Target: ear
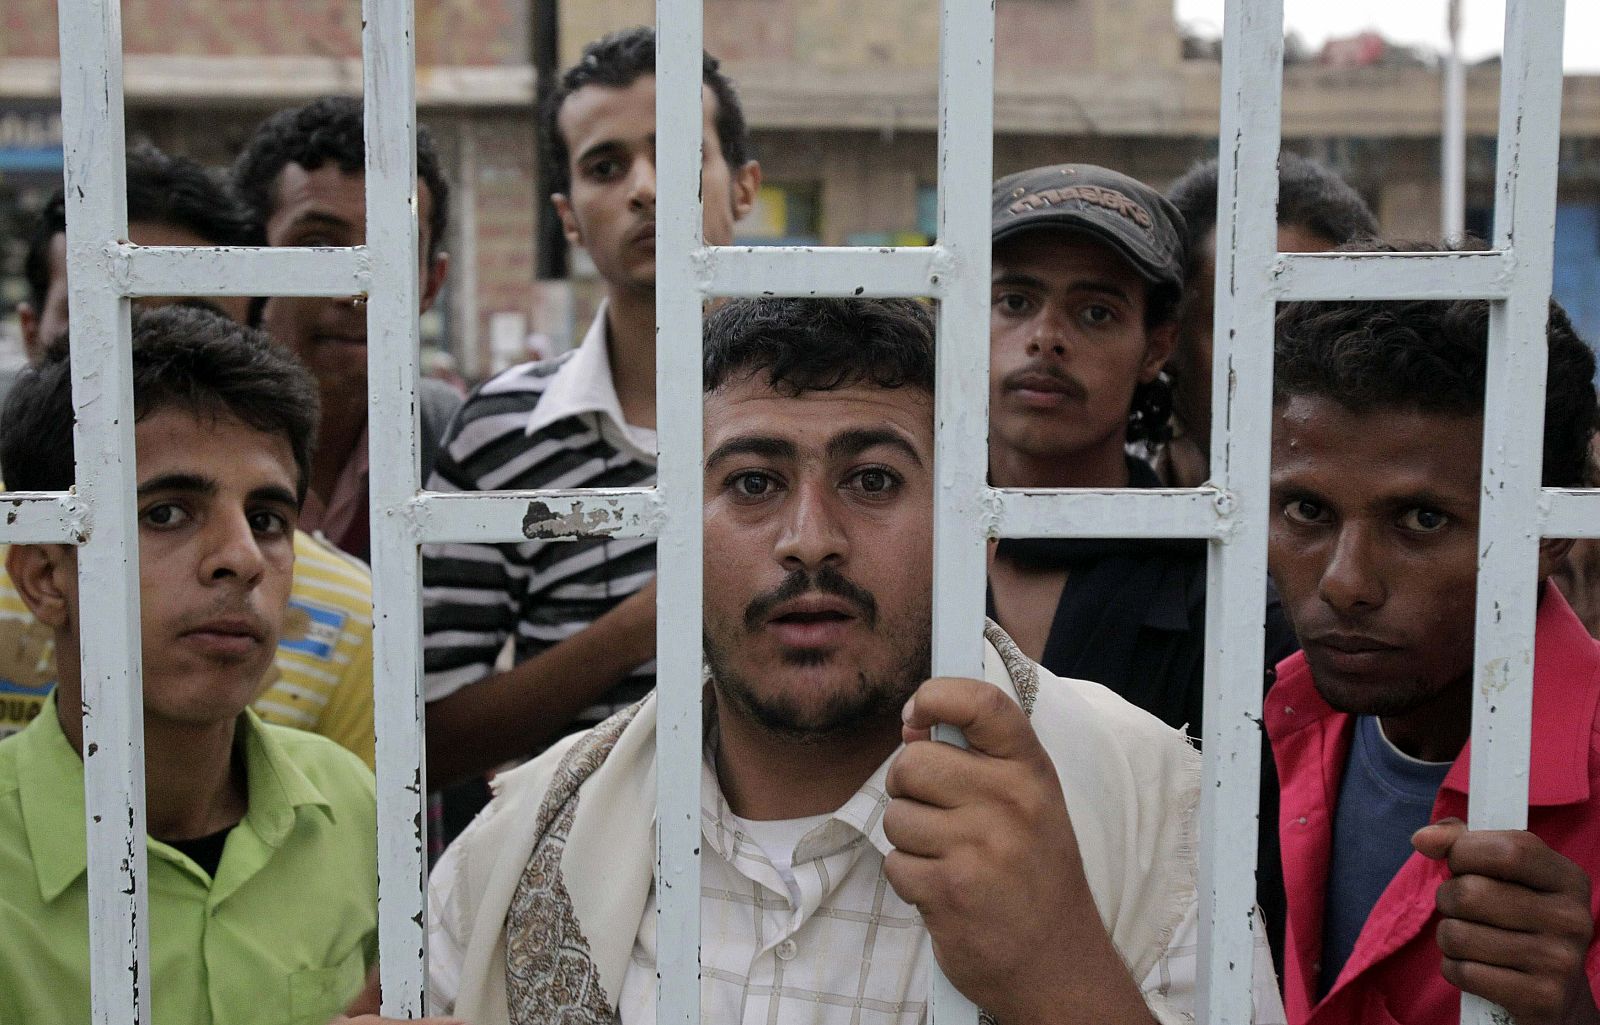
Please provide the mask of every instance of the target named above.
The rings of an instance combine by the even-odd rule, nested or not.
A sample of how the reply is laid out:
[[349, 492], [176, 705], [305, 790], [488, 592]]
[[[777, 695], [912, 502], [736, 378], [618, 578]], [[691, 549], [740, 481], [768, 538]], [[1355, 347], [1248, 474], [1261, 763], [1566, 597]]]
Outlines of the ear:
[[41, 623], [57, 631], [72, 630], [76, 616], [76, 549], [70, 546], [55, 544], [12, 545], [6, 555], [6, 570], [25, 605]]
[[1541, 581], [1549, 577], [1563, 565], [1575, 543], [1575, 539], [1567, 538], [1542, 538], [1539, 544], [1538, 574]]
[[25, 356], [30, 364], [34, 362], [43, 354], [39, 334], [39, 315], [28, 301], [17, 304], [16, 310], [22, 337]]
[[552, 193], [551, 198], [552, 203], [561, 222], [564, 236], [570, 244], [580, 246], [584, 245], [582, 234], [567, 195], [560, 193]]
[[441, 251], [432, 260], [426, 269], [420, 301], [420, 312], [426, 312], [434, 305], [448, 272], [449, 254]]
[[762, 179], [762, 171], [758, 161], [752, 160], [745, 163], [733, 176], [732, 187], [733, 214], [736, 222], [744, 218], [754, 206]]
[[1173, 320], [1147, 330], [1147, 346], [1140, 368], [1139, 379], [1141, 383], [1148, 383], [1154, 380], [1170, 360], [1175, 349], [1179, 328], [1178, 322]]

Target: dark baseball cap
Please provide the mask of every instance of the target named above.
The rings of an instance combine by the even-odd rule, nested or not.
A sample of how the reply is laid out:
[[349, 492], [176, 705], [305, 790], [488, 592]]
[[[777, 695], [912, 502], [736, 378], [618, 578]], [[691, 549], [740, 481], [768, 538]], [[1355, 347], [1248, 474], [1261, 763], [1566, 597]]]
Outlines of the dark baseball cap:
[[992, 240], [995, 244], [1029, 230], [1052, 227], [1085, 233], [1117, 250], [1148, 282], [1183, 289], [1186, 227], [1179, 211], [1154, 189], [1126, 175], [1094, 165], [1066, 164], [1035, 168], [1009, 175], [995, 182], [992, 193]]

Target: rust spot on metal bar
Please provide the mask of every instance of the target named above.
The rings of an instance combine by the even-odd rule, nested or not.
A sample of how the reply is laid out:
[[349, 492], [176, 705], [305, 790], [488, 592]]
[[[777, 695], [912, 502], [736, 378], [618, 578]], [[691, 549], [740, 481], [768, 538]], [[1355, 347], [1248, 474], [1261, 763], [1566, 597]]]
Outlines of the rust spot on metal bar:
[[586, 537], [612, 537], [618, 528], [615, 506], [609, 503], [604, 507], [588, 508], [581, 502], [575, 502], [569, 513], [559, 514], [543, 501], [531, 501], [523, 521], [523, 534], [530, 539], [556, 539]]

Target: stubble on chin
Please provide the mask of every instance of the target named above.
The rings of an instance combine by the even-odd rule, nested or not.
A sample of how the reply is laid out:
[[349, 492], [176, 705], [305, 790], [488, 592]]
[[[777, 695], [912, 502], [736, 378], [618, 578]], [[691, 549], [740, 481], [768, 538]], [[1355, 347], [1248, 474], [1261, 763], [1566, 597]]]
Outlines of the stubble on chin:
[[[853, 686], [838, 686], [821, 703], [796, 700], [793, 695], [756, 686], [748, 676], [735, 669], [727, 655], [707, 633], [704, 643], [705, 657], [716, 693], [727, 709], [750, 722], [775, 739], [791, 743], [820, 744], [876, 728], [885, 721], [897, 722], [902, 707], [929, 674], [931, 643], [926, 639], [905, 653], [888, 669], [879, 675], [856, 669]], [[780, 665], [773, 667], [773, 674], [823, 668], [843, 656], [830, 652], [795, 651], [780, 656]]]

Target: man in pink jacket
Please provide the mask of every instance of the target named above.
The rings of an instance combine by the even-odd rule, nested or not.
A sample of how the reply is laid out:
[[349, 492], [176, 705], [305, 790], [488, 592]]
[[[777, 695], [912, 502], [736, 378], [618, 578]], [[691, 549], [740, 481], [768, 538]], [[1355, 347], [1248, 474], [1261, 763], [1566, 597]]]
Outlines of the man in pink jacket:
[[[1519, 1024], [1599, 1021], [1593, 993], [1600, 973], [1590, 878], [1600, 861], [1600, 649], [1547, 578], [1572, 542], [1547, 538], [1539, 547], [1539, 579], [1528, 831], [1467, 830], [1477, 554], [1479, 497], [1489, 307], [1483, 300], [1290, 304], [1277, 318], [1270, 567], [1304, 650], [1282, 663], [1265, 711], [1282, 785], [1280, 824], [1288, 907], [1285, 998], [1290, 1023], [1441, 1023], [1458, 1021], [1461, 992], [1475, 993], [1507, 1008]], [[1593, 356], [1552, 303], [1543, 474], [1546, 486], [1581, 486], [1588, 481], [1588, 445], [1597, 421]]]

